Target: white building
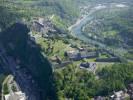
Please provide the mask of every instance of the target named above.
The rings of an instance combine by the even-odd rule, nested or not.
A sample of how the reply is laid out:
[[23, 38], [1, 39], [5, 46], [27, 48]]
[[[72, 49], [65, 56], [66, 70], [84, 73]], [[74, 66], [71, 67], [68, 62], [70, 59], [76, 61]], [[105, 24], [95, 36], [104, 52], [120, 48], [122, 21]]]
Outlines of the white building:
[[127, 98], [128, 96], [125, 92], [121, 90], [122, 91], [114, 92], [115, 93], [111, 96], [111, 100], [126, 100], [126, 96]]
[[12, 93], [5, 95], [5, 100], [26, 100], [26, 96], [25, 93], [20, 92], [22, 91], [17, 91], [19, 92]]

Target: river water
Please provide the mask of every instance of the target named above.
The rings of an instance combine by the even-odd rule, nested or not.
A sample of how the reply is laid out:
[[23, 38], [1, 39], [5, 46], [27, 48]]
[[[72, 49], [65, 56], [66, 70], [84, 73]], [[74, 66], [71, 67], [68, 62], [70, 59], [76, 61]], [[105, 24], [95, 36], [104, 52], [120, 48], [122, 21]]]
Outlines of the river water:
[[69, 30], [70, 30], [72, 35], [75, 37], [79, 38], [79, 39], [91, 44], [98, 45], [101, 47], [105, 48], [106, 46], [106, 45], [91, 39], [85, 36], [82, 31], [82, 27], [86, 25], [86, 24], [92, 20], [93, 20], [93, 16], [92, 16], [96, 11], [101, 10], [106, 8], [106, 6], [100, 6], [102, 5], [98, 6], [97, 6], [93, 8], [89, 11], [88, 15], [86, 15], [81, 19], [78, 20], [75, 24], [70, 27], [69, 26]]
[[89, 38], [85, 36], [82, 30], [82, 27], [85, 26], [85, 25], [93, 20], [93, 14], [97, 12], [98, 11], [106, 9], [108, 7], [116, 7], [120, 8], [123, 7], [127, 7], [127, 6], [123, 4], [111, 3], [112, 4], [107, 4], [101, 5], [103, 4], [98, 4], [90, 9], [90, 10], [87, 15], [83, 15], [85, 16], [81, 19], [77, 19], [79, 20], [73, 25], [68, 28], [71, 33], [72, 36], [73, 34], [73, 36], [78, 38], [79, 39], [84, 41], [85, 42], [89, 43], [90, 44], [97, 45], [102, 48], [107, 48], [105, 49], [109, 48], [108, 49], [110, 48], [108, 46], [93, 39]]

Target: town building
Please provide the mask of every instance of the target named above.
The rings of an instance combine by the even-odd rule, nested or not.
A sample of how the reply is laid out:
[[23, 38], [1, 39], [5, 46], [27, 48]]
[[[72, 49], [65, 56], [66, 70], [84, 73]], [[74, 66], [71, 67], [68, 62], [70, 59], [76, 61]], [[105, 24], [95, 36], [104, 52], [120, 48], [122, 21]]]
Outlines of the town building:
[[47, 33], [51, 32], [49, 33], [55, 33], [56, 31], [53, 24], [52, 23], [49, 19], [41, 18], [37, 18], [33, 20], [31, 29], [36, 32], [38, 32], [44, 37], [48, 35]]
[[133, 100], [133, 83], [132, 83], [128, 85], [128, 91], [127, 91], [130, 96], [130, 100]]
[[106, 98], [101, 96], [98, 96], [93, 99], [95, 100], [106, 100]]
[[111, 96], [111, 100], [125, 100], [129, 95], [125, 92], [121, 90], [122, 91], [114, 92], [115, 93]]
[[120, 62], [120, 59], [117, 57], [112, 57], [108, 58], [96, 58], [96, 62]]
[[80, 52], [76, 51], [71, 51], [73, 52], [64, 52], [68, 54], [64, 54], [68, 56], [70, 60], [78, 61], [86, 58], [89, 59], [90, 58], [94, 58], [98, 57], [98, 56], [97, 52], [88, 52], [84, 51]]
[[85, 69], [95, 73], [96, 67], [96, 63], [94, 62], [84, 62], [80, 64], [80, 68], [83, 69]]
[[5, 98], [3, 99], [8, 100], [26, 100], [26, 96], [25, 93], [23, 93], [20, 91], [16, 92], [13, 92], [4, 96]]

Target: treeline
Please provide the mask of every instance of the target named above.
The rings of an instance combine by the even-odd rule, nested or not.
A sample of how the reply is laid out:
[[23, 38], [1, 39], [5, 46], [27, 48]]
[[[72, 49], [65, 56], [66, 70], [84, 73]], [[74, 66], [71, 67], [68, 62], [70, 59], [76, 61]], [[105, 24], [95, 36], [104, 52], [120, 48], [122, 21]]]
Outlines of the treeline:
[[75, 2], [71, 0], [36, 0], [38, 1], [32, 0], [18, 0], [20, 1], [16, 0], [8, 0], [8, 5], [12, 8], [13, 8], [19, 12], [24, 15], [29, 19], [29, 18], [39, 16], [39, 17], [50, 16], [54, 14], [55, 15], [60, 17], [66, 24], [67, 26], [69, 23], [69, 26], [71, 22], [77, 17], [79, 13], [78, 12], [77, 13], [78, 9]]
[[132, 46], [133, 44], [132, 37], [133, 39], [133, 33], [132, 35], [133, 31], [132, 26], [133, 26], [132, 21], [133, 23], [133, 7], [130, 7], [129, 5], [129, 7], [121, 9], [119, 8], [111, 8], [110, 10], [110, 8], [97, 12], [93, 15], [95, 18], [92, 25], [88, 24], [85, 27], [84, 32], [85, 30], [85, 35], [89, 36], [88, 33], [91, 33], [91, 38], [94, 38], [96, 34], [97, 37], [97, 41], [98, 39], [99, 41], [104, 43], [110, 46], [118, 47], [119, 46], [124, 46], [126, 44], [128, 46]]
[[113, 66], [107, 67], [104, 68], [98, 71], [96, 75], [92, 74], [94, 73], [90, 73], [87, 71], [83, 70], [79, 70], [74, 66], [68, 66], [60, 71], [56, 71], [55, 74], [55, 79], [57, 90], [57, 92], [59, 100], [61, 100], [64, 98], [71, 98], [75, 100], [88, 100], [93, 97], [98, 96], [107, 96], [112, 94], [114, 90], [115, 91], [124, 90], [129, 83], [133, 82], [133, 63], [128, 63], [130, 64], [114, 64]]
[[11, 8], [7, 6], [6, 3], [7, 2], [1, 1], [0, 2], [0, 29], [1, 31], [7, 28], [8, 27], [13, 23], [20, 18], [20, 15], [15, 12], [15, 10], [9, 9]]

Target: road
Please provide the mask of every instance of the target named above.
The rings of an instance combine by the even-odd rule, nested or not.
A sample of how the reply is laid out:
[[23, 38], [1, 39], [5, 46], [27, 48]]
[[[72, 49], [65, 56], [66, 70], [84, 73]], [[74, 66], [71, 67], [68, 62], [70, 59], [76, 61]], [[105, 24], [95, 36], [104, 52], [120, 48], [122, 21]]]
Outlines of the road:
[[76, 37], [80, 39], [81, 40], [85, 41], [85, 42], [93, 44], [98, 45], [103, 48], [106, 48], [106, 45], [96, 41], [92, 39], [88, 38], [84, 35], [82, 31], [82, 27], [92, 20], [93, 20], [93, 16], [92, 16], [94, 13], [103, 9], [106, 9], [102, 7], [98, 9], [96, 8], [98, 7], [94, 7], [89, 11], [88, 15], [85, 15], [82, 19], [78, 19], [76, 23], [68, 28], [68, 29], [74, 37]]
[[[120, 51], [123, 51], [123, 54], [127, 52], [124, 48], [117, 48], [113, 49], [109, 46], [103, 43], [99, 42], [96, 40], [86, 37], [82, 31], [82, 27], [85, 26], [85, 25], [93, 20], [93, 14], [97, 12], [98, 11], [103, 10], [107, 8], [109, 4], [108, 5], [104, 4], [105, 5], [97, 4], [99, 6], [92, 7], [90, 11], [88, 11], [88, 15], [86, 15], [81, 19], [80, 19], [73, 25], [68, 28], [68, 29], [71, 33], [71, 35], [73, 35], [75, 37], [79, 38], [79, 39], [84, 41], [85, 42], [93, 45], [97, 45], [101, 48], [108, 51], [109, 52], [113, 53], [114, 55], [120, 58], [123, 58]], [[110, 5], [112, 5], [111, 3]]]

